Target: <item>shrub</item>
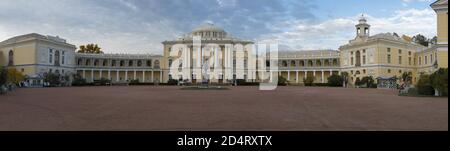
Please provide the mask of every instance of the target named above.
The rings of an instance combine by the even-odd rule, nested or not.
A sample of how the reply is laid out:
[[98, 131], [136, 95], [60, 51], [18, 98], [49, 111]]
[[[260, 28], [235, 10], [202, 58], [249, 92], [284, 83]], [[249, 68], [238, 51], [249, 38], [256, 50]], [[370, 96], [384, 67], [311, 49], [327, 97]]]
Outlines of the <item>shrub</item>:
[[0, 86], [5, 85], [7, 81], [7, 71], [4, 67], [0, 67]]
[[278, 85], [281, 86], [286, 86], [287, 84], [287, 79], [282, 76], [278, 76]]
[[139, 80], [135, 79], [137, 80], [130, 80], [129, 84], [132, 85], [139, 85], [140, 81], [139, 83]]
[[87, 85], [86, 79], [82, 78], [82, 76], [78, 74], [74, 74], [76, 75], [73, 75], [73, 79], [74, 78], [72, 82], [72, 86], [83, 86]]
[[330, 85], [327, 83], [313, 83], [312, 86], [322, 87], [326, 87]]
[[303, 81], [306, 87], [307, 86], [313, 86], [314, 78], [312, 77], [305, 77], [307, 78], [303, 79]]
[[167, 85], [178, 85], [178, 80], [173, 79], [169, 79], [167, 83]]
[[333, 75], [329, 77], [328, 76], [328, 81], [327, 85], [333, 87], [342, 87], [343, 83], [343, 77], [336, 74]]
[[425, 75], [421, 75], [419, 80], [417, 84], [417, 89], [419, 94], [424, 95], [434, 95], [434, 89], [431, 82], [430, 77], [431, 76], [427, 75], [423, 74]]
[[61, 76], [58, 74], [53, 73], [49, 72], [50, 73], [44, 73], [44, 81], [49, 83], [51, 87], [60, 86], [61, 84]]
[[354, 84], [356, 85], [354, 86], [360, 86], [361, 84], [361, 79], [358, 77], [357, 77]]
[[365, 85], [367, 88], [372, 88], [376, 87], [375, 81], [372, 76], [367, 76], [363, 77], [359, 84], [359, 86]]
[[443, 96], [447, 96], [448, 94], [448, 68], [446, 69], [442, 69], [442, 68], [440, 69], [431, 75], [430, 76], [430, 82], [433, 87], [434, 88], [439, 91], [440, 95]]
[[[98, 81], [100, 85], [106, 85], [111, 83], [111, 80], [110, 80], [106, 78], [102, 78]], [[138, 80], [137, 82], [139, 82]]]

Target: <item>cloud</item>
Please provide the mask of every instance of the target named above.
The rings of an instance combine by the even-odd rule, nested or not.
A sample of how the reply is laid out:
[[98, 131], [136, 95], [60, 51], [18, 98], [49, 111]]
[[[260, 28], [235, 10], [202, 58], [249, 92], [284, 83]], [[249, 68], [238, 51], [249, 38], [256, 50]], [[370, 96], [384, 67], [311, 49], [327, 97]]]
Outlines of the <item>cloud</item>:
[[[348, 40], [352, 39], [356, 36], [355, 25], [361, 14], [358, 14], [354, 16], [331, 19], [316, 23], [308, 21], [300, 20], [290, 21], [278, 24], [272, 28], [279, 30], [282, 32], [266, 34], [259, 37], [260, 40], [273, 39], [277, 39], [282, 45], [286, 45], [293, 49], [306, 49], [310, 50], [325, 49], [336, 49], [340, 46], [348, 42]], [[412, 36], [420, 33], [431, 38], [436, 35], [436, 19], [434, 11], [428, 8], [426, 9], [409, 9], [396, 11], [392, 16], [384, 17], [374, 17], [369, 14], [365, 14], [370, 25], [371, 23], [371, 33], [372, 35], [380, 33], [391, 32], [391, 33], [395, 32], [399, 34], [399, 35], [404, 34]]]

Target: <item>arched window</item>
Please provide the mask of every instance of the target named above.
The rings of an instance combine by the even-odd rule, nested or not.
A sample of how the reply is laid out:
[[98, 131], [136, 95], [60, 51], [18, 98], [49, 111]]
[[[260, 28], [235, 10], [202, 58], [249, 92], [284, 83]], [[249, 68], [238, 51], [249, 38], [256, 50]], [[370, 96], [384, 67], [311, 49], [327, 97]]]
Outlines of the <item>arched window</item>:
[[300, 61], [300, 66], [304, 67], [305, 66], [305, 62], [303, 61], [304, 60]]
[[313, 66], [313, 61], [311, 60], [308, 61], [308, 66], [311, 67]]
[[55, 60], [54, 58], [54, 64], [55, 66], [59, 66], [60, 64], [60, 52], [57, 50], [56, 49], [54, 56]]
[[85, 66], [90, 66], [90, 59], [86, 59]]
[[8, 66], [13, 66], [14, 64], [14, 54], [12, 50], [9, 51], [8, 59], [9, 61], [8, 62]]
[[152, 60], [147, 60], [146, 63], [148, 67], [151, 67], [152, 65]]
[[108, 60], [104, 59], [102, 63], [103, 66], [107, 66], [108, 62]]
[[138, 60], [137, 65], [139, 67], [143, 66], [142, 65], [142, 61], [140, 60]]
[[131, 59], [128, 64], [128, 66], [133, 66], [133, 61]]
[[77, 64], [77, 65], [81, 66], [82, 64], [82, 59], [78, 59]]
[[159, 60], [155, 60], [154, 64], [154, 68], [160, 68], [160, 64]]
[[111, 66], [116, 66], [116, 60], [112, 60], [111, 62]]
[[122, 59], [120, 62], [120, 65], [121, 67], [125, 65], [125, 63]]
[[329, 60], [325, 60], [324, 66], [330, 66], [330, 61]]
[[356, 61], [356, 65], [354, 66], [361, 66], [361, 55], [360, 51], [356, 51], [356, 57], [355, 55]]
[[319, 60], [316, 61], [316, 66], [322, 66], [322, 62]]
[[291, 61], [291, 67], [295, 67], [296, 66], [296, 62], [295, 61]]

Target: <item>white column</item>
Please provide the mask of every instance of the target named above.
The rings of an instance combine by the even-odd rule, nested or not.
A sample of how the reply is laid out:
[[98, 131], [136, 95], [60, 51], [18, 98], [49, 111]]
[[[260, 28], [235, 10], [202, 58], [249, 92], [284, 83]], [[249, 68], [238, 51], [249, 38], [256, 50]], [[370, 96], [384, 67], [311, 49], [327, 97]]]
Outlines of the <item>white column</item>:
[[299, 71], [296, 71], [296, 83], [299, 83]]
[[151, 82], [154, 82], [154, 71], [152, 69], [151, 74]]
[[94, 80], [94, 70], [91, 70], [91, 82], [95, 81]]
[[328, 71], [330, 72], [330, 76], [333, 75], [333, 71], [332, 70]]
[[111, 70], [108, 70], [108, 79], [111, 80]]
[[136, 80], [136, 70], [132, 71], [134, 72], [133, 76], [133, 80]]
[[313, 84], [315, 82], [316, 78], [316, 71], [314, 69], [313, 74], [313, 78], [314, 79], [313, 82], [314, 80]]
[[128, 72], [129, 71], [125, 70], [125, 81], [129, 80], [128, 79]]
[[163, 82], [163, 74], [162, 76], [163, 73], [162, 69], [161, 71], [160, 69], [160, 82]]
[[290, 71], [288, 71], [288, 75], [287, 80], [290, 81]]
[[321, 78], [323, 78], [321, 80], [323, 84], [324, 82], [324, 71], [322, 69], [321, 73], [322, 72]]
[[99, 74], [100, 76], [100, 80], [102, 77], [102, 70], [98, 71], [100, 72]]
[[119, 70], [116, 70], [116, 80], [118, 83], [120, 79], [119, 78]]
[[142, 71], [142, 82], [145, 82], [145, 71]]
[[304, 78], [308, 77], [307, 76], [307, 71], [305, 69], [304, 74], [305, 75]]
[[84, 73], [86, 73], [84, 69], [83, 68], [82, 75], [83, 79], [86, 79], [86, 74]]
[[274, 72], [270, 71], [269, 80], [271, 82], [273, 82], [273, 73]]

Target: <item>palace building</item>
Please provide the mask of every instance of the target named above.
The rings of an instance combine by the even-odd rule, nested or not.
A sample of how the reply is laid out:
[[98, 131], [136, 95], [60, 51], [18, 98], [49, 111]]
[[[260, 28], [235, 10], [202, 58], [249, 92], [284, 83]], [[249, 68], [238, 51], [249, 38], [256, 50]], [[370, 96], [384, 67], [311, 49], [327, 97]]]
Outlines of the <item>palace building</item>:
[[[327, 83], [327, 78], [334, 74], [347, 73], [351, 84], [366, 76], [371, 76], [377, 79], [378, 85], [382, 87], [391, 83], [398, 83], [403, 72], [411, 72], [413, 76], [413, 83], [417, 82], [420, 74], [430, 74], [440, 68], [448, 68], [448, 0], [439, 0], [431, 4], [437, 15], [437, 43], [427, 47], [415, 43], [408, 37], [390, 33], [370, 34], [371, 27], [368, 20], [362, 16], [355, 28], [355, 38], [343, 45], [337, 50], [308, 50], [286, 51], [280, 50], [274, 57], [266, 53], [264, 57], [258, 56], [259, 52], [254, 42], [237, 38], [231, 35], [221, 28], [209, 23], [195, 28], [190, 32], [175, 40], [163, 41], [163, 55], [137, 54], [96, 54], [76, 53], [76, 46], [59, 37], [38, 35], [34, 33], [15, 37], [0, 42], [0, 66], [5, 66], [16, 69], [26, 75], [29, 86], [40, 86], [43, 82], [43, 74], [50, 72], [68, 76], [78, 74], [89, 82], [108, 78], [113, 83], [127, 83], [133, 80], [145, 83], [165, 83], [172, 79], [180, 80], [190, 83], [232, 83], [239, 78], [250, 82], [260, 82], [270, 80], [275, 76], [283, 76], [293, 85], [302, 85], [305, 77], [313, 77], [315, 83]], [[276, 70], [268, 69], [274, 65], [278, 68]], [[68, 85], [71, 79], [67, 81]]]

